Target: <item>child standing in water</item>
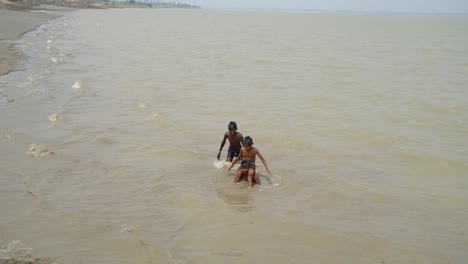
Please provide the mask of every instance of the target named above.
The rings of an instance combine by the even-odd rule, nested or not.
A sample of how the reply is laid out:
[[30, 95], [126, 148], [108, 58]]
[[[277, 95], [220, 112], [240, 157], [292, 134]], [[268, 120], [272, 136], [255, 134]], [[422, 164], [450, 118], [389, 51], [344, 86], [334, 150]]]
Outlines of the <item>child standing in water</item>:
[[243, 145], [243, 136], [241, 133], [237, 132], [237, 126], [236, 122], [232, 121], [228, 124], [228, 132], [225, 132], [224, 137], [221, 143], [219, 151], [217, 155], [217, 160], [221, 159], [220, 158], [221, 152], [225, 144], [227, 138], [229, 140], [230, 144], [228, 151], [228, 153], [226, 159], [227, 162], [231, 162], [233, 158], [238, 156]]

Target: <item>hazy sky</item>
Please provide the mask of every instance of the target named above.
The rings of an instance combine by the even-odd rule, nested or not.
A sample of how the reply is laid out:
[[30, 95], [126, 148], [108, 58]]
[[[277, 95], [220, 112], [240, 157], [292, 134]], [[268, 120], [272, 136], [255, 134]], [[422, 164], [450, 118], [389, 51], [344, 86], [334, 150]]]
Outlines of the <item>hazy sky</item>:
[[181, 2], [198, 5], [205, 7], [248, 8], [276, 8], [299, 9], [312, 9], [335, 10], [371, 11], [415, 12], [431, 12], [454, 13], [468, 13], [468, 0], [186, 0]]

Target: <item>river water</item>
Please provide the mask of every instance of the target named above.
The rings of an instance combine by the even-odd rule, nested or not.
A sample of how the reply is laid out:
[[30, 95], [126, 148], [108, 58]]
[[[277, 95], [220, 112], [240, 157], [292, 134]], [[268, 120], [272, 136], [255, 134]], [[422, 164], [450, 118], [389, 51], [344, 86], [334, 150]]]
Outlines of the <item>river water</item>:
[[[426, 16], [201, 10], [113, 9], [109, 10], [79, 10], [52, 21], [23, 36], [17, 47], [30, 58], [23, 62], [25, 70], [0, 77], [0, 244], [3, 254], [18, 255], [27, 248], [36, 256], [53, 258], [59, 263], [322, 263], [464, 263], [468, 257], [468, 191], [468, 16]], [[257, 161], [262, 186], [247, 188], [245, 183], [233, 184], [234, 172], [214, 166], [220, 143], [230, 121], [236, 121], [242, 135], [251, 137], [269, 165], [271, 175], [266, 174], [262, 163]]]

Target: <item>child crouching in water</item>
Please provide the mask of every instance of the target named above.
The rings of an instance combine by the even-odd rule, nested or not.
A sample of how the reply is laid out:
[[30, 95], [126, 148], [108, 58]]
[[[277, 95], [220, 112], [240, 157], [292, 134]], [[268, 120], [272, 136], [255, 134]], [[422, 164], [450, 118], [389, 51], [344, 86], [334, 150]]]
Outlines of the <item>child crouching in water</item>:
[[[241, 148], [240, 153], [237, 157], [235, 157], [233, 161], [229, 167], [228, 166], [228, 171], [231, 170], [238, 160], [248, 161], [248, 171], [247, 169], [248, 186], [252, 188], [254, 178], [255, 183], [261, 185], [258, 177], [255, 171], [256, 170], [255, 161], [256, 155], [260, 158], [264, 165], [267, 173], [271, 174], [268, 168], [266, 161], [260, 153], [258, 149], [252, 146], [253, 145], [253, 141], [251, 137], [247, 136], [244, 141], [244, 147]], [[236, 177], [235, 182], [239, 181], [242, 175], [242, 171], [239, 175], [240, 168]]]
[[258, 184], [261, 185], [259, 178], [256, 173], [255, 170], [250, 169], [251, 167], [251, 162], [247, 160], [243, 160], [237, 172], [237, 174], [234, 180], [234, 184], [242, 180], [247, 181], [250, 183]]

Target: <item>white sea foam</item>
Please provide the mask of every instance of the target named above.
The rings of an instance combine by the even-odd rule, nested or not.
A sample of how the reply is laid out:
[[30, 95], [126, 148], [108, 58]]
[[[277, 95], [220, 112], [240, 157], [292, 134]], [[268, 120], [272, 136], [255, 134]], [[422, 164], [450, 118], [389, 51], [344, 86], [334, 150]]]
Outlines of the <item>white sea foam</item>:
[[7, 243], [3, 243], [5, 242], [0, 241], [0, 259], [12, 259], [12, 258], [20, 260], [24, 260], [28, 261], [33, 260], [32, 255], [32, 249], [24, 246], [21, 241], [17, 240]]
[[26, 88], [32, 85], [32, 84], [34, 80], [32, 77], [28, 77], [28, 80], [24, 82], [17, 85], [20, 88]]
[[130, 232], [139, 231], [139, 228], [135, 227], [128, 227], [124, 228], [121, 232]]
[[31, 144], [28, 152], [26, 153], [32, 155], [35, 157], [41, 157], [41, 158], [53, 153], [47, 146], [43, 145], [35, 144]]
[[77, 89], [83, 88], [82, 87], [82, 85], [80, 81], [79, 81], [75, 82], [75, 84], [71, 87]]
[[54, 122], [58, 120], [60, 118], [58, 114], [54, 113], [55, 114], [51, 114], [48, 118], [50, 121]]

